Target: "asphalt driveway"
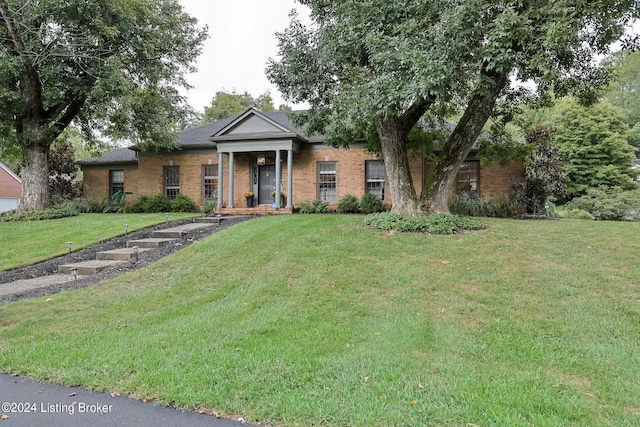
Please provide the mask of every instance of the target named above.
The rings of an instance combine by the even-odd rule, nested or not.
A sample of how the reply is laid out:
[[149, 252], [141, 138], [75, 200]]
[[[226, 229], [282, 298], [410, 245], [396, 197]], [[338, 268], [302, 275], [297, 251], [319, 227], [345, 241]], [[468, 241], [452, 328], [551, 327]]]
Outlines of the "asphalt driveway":
[[119, 426], [154, 427], [158, 426], [221, 427], [237, 427], [248, 425], [238, 421], [192, 412], [183, 412], [174, 408], [156, 405], [121, 396], [113, 397], [109, 394], [93, 392], [83, 389], [52, 384], [35, 382], [10, 375], [0, 374], [0, 427], [21, 426], [74, 427], [92, 426], [96, 427]]

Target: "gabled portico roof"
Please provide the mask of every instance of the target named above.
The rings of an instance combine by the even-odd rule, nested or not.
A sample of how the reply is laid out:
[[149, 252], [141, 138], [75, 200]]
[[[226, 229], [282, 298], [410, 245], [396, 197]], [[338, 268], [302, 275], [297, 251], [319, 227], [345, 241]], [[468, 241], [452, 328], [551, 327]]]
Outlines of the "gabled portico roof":
[[219, 153], [240, 152], [254, 152], [284, 150], [292, 150], [298, 153], [302, 143], [309, 142], [301, 133], [297, 131], [288, 119], [286, 113], [280, 112], [263, 113], [254, 108], [251, 108], [219, 128], [208, 140], [216, 144]]

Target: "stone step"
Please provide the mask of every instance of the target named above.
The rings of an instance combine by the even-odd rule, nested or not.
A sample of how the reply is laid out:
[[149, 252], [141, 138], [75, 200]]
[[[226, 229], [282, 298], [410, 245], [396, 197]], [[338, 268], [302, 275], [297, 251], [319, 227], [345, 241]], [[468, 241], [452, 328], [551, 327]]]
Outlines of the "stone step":
[[198, 217], [194, 218], [194, 222], [197, 223], [218, 224], [220, 223], [221, 219], [221, 217], [204, 216], [205, 217]]
[[78, 275], [93, 275], [112, 265], [121, 263], [123, 261], [105, 260], [95, 260], [91, 261], [86, 261], [78, 263], [68, 264], [58, 266], [58, 273], [67, 274], [72, 274], [72, 269], [76, 267]]
[[181, 238], [186, 235], [188, 235], [189, 231], [205, 228], [211, 227], [213, 225], [209, 223], [191, 223], [180, 226], [166, 229], [154, 231], [152, 234], [152, 238]]
[[[106, 251], [96, 253], [96, 260], [104, 260], [127, 261], [136, 258], [136, 250], [132, 247], [128, 248], [124, 248]], [[139, 247], [138, 252], [140, 253], [151, 250], [151, 248], [145, 248]]]
[[127, 241], [126, 248], [132, 248], [133, 246], [137, 246], [140, 248], [157, 248], [176, 241], [176, 238], [144, 238], [146, 239], [131, 240]]

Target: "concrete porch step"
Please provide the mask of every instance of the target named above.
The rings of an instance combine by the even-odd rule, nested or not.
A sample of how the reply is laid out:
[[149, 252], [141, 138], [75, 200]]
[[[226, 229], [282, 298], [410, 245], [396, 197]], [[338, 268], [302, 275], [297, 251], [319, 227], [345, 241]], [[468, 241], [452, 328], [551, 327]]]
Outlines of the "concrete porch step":
[[93, 275], [112, 265], [120, 263], [124, 261], [104, 260], [93, 260], [91, 261], [86, 261], [78, 263], [68, 264], [58, 266], [58, 273], [67, 274], [72, 274], [72, 269], [77, 267], [77, 275]]
[[127, 241], [126, 248], [132, 248], [133, 246], [137, 246], [140, 248], [157, 248], [165, 245], [172, 242], [176, 241], [176, 238], [144, 238], [146, 239], [131, 240]]
[[210, 223], [190, 223], [181, 226], [169, 228], [167, 229], [154, 231], [152, 234], [152, 238], [181, 238], [186, 235], [191, 231], [209, 227], [213, 225]]
[[[106, 251], [96, 253], [96, 260], [106, 260], [123, 261], [127, 261], [135, 258], [135, 251], [132, 246], [131, 248], [124, 248]], [[139, 247], [138, 252], [140, 253], [151, 250], [151, 248], [145, 248]]]
[[194, 222], [197, 223], [217, 224], [219, 224], [222, 218], [218, 217], [205, 216], [203, 217], [198, 217], [194, 218]]

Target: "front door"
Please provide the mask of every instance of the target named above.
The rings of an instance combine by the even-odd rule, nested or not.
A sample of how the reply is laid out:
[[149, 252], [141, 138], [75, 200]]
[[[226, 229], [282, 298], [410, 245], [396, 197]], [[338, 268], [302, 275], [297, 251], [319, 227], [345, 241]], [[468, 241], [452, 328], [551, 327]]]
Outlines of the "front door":
[[259, 180], [258, 203], [271, 205], [274, 200], [272, 193], [275, 189], [276, 182], [275, 179], [275, 163], [270, 165], [263, 165], [259, 166]]

